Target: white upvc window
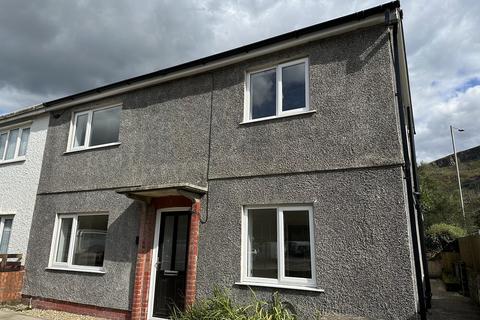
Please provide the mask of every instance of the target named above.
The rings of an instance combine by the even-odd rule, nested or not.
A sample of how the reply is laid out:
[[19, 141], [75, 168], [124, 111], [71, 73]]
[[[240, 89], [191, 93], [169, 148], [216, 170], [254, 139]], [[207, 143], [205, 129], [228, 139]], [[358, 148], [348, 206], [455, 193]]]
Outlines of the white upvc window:
[[242, 271], [241, 280], [242, 284], [282, 286], [309, 287], [314, 289], [316, 285], [314, 236], [313, 219], [313, 208], [309, 206], [247, 206], [243, 208], [242, 223]]
[[2, 130], [0, 127], [0, 163], [4, 162], [8, 162], [24, 160], [26, 155], [27, 151], [28, 142], [30, 134], [30, 127], [14, 127], [7, 130]]
[[119, 144], [119, 134], [121, 107], [119, 104], [114, 106], [104, 107], [100, 108], [75, 112], [72, 118], [67, 151], [75, 151], [115, 145]]
[[12, 230], [13, 222], [13, 216], [0, 216], [0, 254], [7, 254], [8, 252], [8, 248]]
[[263, 120], [309, 112], [309, 73], [308, 58], [291, 61], [267, 68], [250, 72], [246, 74], [244, 122]]
[[108, 224], [108, 215], [104, 213], [80, 213], [78, 214], [61, 214], [57, 215], [54, 229], [54, 234], [52, 240], [49, 267], [55, 269], [64, 269], [81, 271], [104, 272], [103, 266], [104, 260], [106, 239]]

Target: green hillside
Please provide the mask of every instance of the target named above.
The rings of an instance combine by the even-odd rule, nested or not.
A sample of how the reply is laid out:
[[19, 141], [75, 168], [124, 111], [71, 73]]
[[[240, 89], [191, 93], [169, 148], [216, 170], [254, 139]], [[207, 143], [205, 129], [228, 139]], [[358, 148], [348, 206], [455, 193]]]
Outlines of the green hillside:
[[459, 163], [466, 217], [465, 225], [461, 211], [459, 192], [455, 166], [453, 161], [447, 157], [438, 160], [431, 163], [422, 163], [419, 167], [420, 182], [422, 197], [421, 196], [426, 230], [433, 224], [445, 223], [462, 227], [468, 232], [472, 232], [478, 230], [480, 226], [480, 151], [478, 156], [472, 157], [472, 150], [477, 152], [480, 148], [476, 147], [466, 151], [469, 156], [459, 153]]

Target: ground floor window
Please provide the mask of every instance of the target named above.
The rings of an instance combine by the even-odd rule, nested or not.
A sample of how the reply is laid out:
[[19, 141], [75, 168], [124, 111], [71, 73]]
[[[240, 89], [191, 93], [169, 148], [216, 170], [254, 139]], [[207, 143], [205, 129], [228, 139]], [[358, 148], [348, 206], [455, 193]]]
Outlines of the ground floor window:
[[0, 216], [0, 254], [7, 254], [8, 252], [8, 248], [11, 234], [13, 221], [13, 217], [11, 216]]
[[243, 220], [242, 251], [243, 249], [242, 281], [269, 284], [315, 286], [314, 242], [313, 235], [313, 210], [311, 206], [266, 206], [262, 207], [244, 207]]
[[62, 214], [57, 216], [52, 246], [52, 252], [50, 260], [50, 266], [53, 267], [102, 271], [103, 267], [105, 248], [108, 220], [108, 215], [104, 214]]

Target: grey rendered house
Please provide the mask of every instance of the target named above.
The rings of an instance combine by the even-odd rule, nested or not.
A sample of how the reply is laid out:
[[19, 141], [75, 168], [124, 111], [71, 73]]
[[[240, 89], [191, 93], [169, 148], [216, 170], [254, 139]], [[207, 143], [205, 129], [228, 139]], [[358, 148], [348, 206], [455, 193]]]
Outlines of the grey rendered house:
[[313, 318], [316, 312], [333, 312], [385, 319], [406, 319], [425, 318], [429, 290], [422, 250], [421, 215], [417, 212], [415, 158], [409, 87], [399, 3], [394, 2], [191, 62], [45, 103], [50, 121], [26, 264], [27, 275], [23, 295], [38, 306], [92, 314], [117, 319], [167, 319], [172, 303], [182, 308], [211, 293], [214, 287], [228, 288], [237, 299], [249, 299], [251, 287], [261, 297], [269, 297], [276, 291], [294, 306], [302, 319]]

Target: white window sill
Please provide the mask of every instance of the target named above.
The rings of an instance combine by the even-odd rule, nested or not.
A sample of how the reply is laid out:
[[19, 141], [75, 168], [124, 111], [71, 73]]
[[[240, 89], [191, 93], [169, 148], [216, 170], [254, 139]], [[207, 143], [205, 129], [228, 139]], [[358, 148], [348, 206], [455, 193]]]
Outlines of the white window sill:
[[105, 148], [115, 146], [117, 146], [121, 144], [121, 142], [113, 142], [115, 143], [111, 143], [100, 145], [89, 147], [74, 149], [68, 150], [63, 153], [66, 154], [80, 152], [94, 149]]
[[72, 272], [89, 273], [104, 274], [106, 273], [104, 269], [103, 268], [99, 269], [95, 269], [79, 268], [59, 267], [60, 266], [49, 266], [51, 267], [47, 267], [46, 270], [50, 270], [67, 271]]
[[18, 157], [13, 159], [0, 161], [0, 165], [19, 162], [24, 162], [26, 159], [26, 157], [24, 156], [20, 157]]
[[277, 116], [272, 116], [255, 119], [248, 120], [244, 120], [244, 121], [240, 123], [240, 125], [258, 122], [272, 120], [290, 117], [305, 115], [312, 114], [318, 112], [315, 110], [311, 110], [307, 111], [303, 111], [284, 114]]
[[244, 286], [258, 287], [277, 288], [283, 289], [294, 290], [306, 291], [323, 293], [325, 289], [319, 289], [321, 288], [302, 286], [296, 285], [274, 284], [263, 283], [253, 282], [235, 282], [235, 285]]

